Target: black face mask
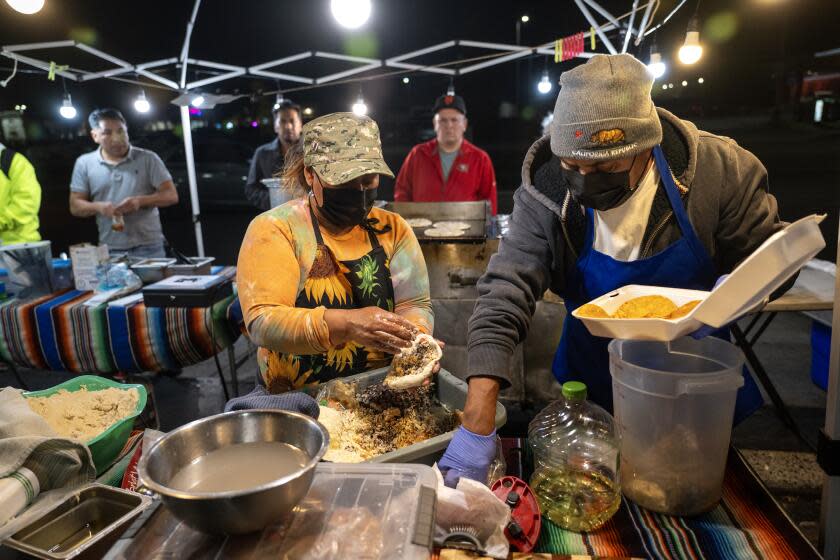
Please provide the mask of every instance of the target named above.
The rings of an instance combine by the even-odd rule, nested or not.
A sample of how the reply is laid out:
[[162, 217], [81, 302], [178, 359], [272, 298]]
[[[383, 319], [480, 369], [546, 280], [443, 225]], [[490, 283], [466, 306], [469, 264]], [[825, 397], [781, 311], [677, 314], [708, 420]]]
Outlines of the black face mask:
[[323, 188], [323, 204], [318, 210], [334, 227], [347, 228], [362, 224], [372, 207], [377, 195], [377, 188], [369, 189], [363, 191], [353, 188], [341, 188], [337, 189]]
[[602, 211], [618, 207], [632, 195], [633, 191], [630, 187], [630, 170], [609, 173], [605, 172], [595, 172], [584, 175], [576, 171], [562, 168], [562, 172], [572, 196], [580, 203], [587, 207]]

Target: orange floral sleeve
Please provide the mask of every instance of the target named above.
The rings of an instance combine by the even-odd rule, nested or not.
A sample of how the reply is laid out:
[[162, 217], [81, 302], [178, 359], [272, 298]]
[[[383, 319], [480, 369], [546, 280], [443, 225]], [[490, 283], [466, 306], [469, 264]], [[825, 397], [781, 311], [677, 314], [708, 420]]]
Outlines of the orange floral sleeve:
[[239, 296], [249, 334], [256, 345], [278, 352], [300, 354], [314, 354], [326, 351], [329, 346], [329, 332], [323, 317], [326, 308], [303, 309], [295, 307], [301, 273], [301, 268], [296, 256], [294, 240], [287, 222], [268, 214], [263, 214], [255, 219], [248, 228], [239, 255], [237, 276]]

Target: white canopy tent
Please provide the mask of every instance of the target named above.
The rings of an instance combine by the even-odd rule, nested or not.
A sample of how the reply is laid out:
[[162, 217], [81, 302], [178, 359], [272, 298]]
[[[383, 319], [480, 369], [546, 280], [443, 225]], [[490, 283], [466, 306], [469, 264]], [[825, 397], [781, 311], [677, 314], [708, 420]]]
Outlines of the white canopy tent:
[[[204, 257], [204, 249], [188, 101], [190, 92], [194, 94], [201, 88], [244, 76], [253, 76], [314, 86], [338, 82], [356, 75], [385, 67], [398, 70], [460, 76], [535, 54], [554, 55], [553, 41], [535, 47], [464, 40], [453, 40], [384, 59], [365, 58], [321, 51], [307, 51], [249, 66], [238, 66], [189, 57], [190, 39], [202, 0], [195, 0], [182, 48], [179, 56], [136, 64], [131, 63], [80, 42], [70, 40], [2, 46], [0, 55], [20, 63], [54, 73], [75, 82], [83, 82], [129, 74], [142, 76], [179, 94], [185, 155], [198, 254]], [[667, 22], [688, 0], [680, 0], [674, 9], [655, 26], [651, 23], [660, 0], [633, 0], [631, 11], [616, 17], [593, 0], [574, 0], [575, 4], [608, 53], [627, 52], [631, 41], [638, 46], [645, 37]], [[840, 560], [840, 473], [833, 477], [826, 473], [823, 486], [820, 536], [825, 558]], [[836, 448], [840, 435], [840, 329], [834, 329], [831, 342], [829, 381], [824, 434]], [[46, 61], [21, 54], [30, 51], [67, 47], [76, 48], [116, 65], [112, 69], [94, 72], [75, 69], [60, 69]], [[455, 68], [460, 61], [433, 65], [425, 65], [409, 62], [414, 58], [456, 46], [480, 48], [498, 52], [481, 61]], [[279, 72], [275, 68], [294, 62], [311, 58], [333, 59], [359, 64], [355, 68], [315, 78]], [[189, 66], [221, 71], [218, 75], [187, 82]], [[180, 64], [179, 81], [168, 79], [153, 71]], [[623, 33], [623, 43], [619, 44], [617, 37], [610, 38], [606, 33], [617, 30]], [[840, 307], [834, 306], [833, 325], [840, 325]], [[834, 293], [840, 293], [840, 276], [838, 276]], [[589, 58], [595, 53], [583, 52], [578, 57]], [[637, 14], [640, 18], [639, 26], [634, 27]], [[600, 23], [593, 12], [603, 18]], [[273, 95], [280, 92], [272, 91], [264, 95]]]

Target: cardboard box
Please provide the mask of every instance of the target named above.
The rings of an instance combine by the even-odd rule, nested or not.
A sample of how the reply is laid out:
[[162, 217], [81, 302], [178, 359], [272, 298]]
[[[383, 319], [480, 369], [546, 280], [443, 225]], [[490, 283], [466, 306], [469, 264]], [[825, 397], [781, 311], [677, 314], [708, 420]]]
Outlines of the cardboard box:
[[70, 254], [76, 290], [84, 291], [95, 290], [98, 284], [98, 280], [96, 274], [97, 267], [108, 262], [109, 256], [109, 251], [107, 245], [102, 245], [98, 246], [86, 243], [82, 244], [70, 246]]

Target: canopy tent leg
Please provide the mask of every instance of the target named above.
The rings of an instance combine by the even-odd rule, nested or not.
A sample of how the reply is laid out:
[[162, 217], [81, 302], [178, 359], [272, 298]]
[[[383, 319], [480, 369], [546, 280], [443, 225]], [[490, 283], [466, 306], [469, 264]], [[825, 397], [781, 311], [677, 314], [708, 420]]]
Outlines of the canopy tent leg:
[[201, 257], [205, 256], [204, 245], [200, 214], [200, 208], [198, 195], [194, 156], [191, 132], [191, 122], [188, 106], [180, 106], [185, 154], [192, 213], [196, 239], [197, 255]]
[[[835, 277], [835, 301], [833, 309], [831, 345], [829, 368], [829, 376], [826, 407], [826, 419], [823, 433], [831, 440], [836, 441], [840, 440], [840, 306], [836, 302], [836, 298], [840, 291], [840, 274]], [[840, 560], [840, 501], [840, 476], [830, 476], [827, 472], [824, 476], [821, 504], [820, 541], [824, 558], [834, 560]], [[837, 257], [837, 267], [840, 272], [840, 248]], [[840, 230], [837, 237], [840, 244]]]

